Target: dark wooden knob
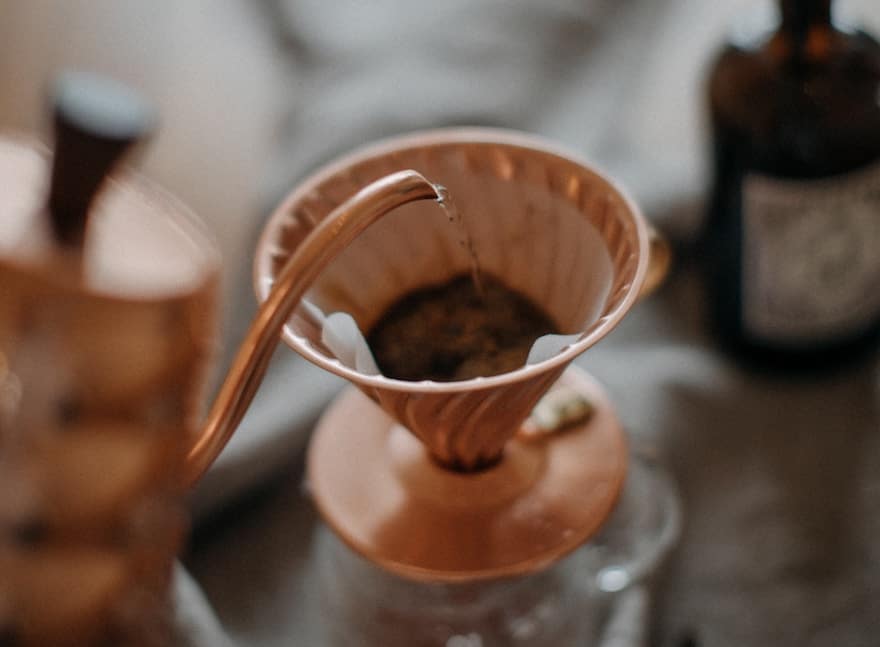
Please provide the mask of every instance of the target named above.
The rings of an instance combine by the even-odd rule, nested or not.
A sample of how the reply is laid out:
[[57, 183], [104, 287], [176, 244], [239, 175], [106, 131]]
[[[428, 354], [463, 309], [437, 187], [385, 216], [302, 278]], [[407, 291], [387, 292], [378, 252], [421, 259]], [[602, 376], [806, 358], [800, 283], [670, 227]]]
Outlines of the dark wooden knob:
[[47, 207], [54, 236], [57, 242], [64, 247], [80, 247], [84, 239], [89, 209], [104, 179], [129, 148], [152, 131], [155, 121], [154, 112], [150, 104], [130, 88], [109, 79], [86, 73], [68, 72], [58, 79], [53, 90], [54, 153]]

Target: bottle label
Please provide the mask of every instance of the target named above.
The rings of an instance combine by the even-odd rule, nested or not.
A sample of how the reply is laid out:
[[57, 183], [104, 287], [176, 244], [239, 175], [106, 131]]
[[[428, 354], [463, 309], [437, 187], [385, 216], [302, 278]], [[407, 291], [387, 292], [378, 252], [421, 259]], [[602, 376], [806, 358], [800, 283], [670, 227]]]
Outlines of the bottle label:
[[746, 176], [743, 188], [742, 313], [744, 327], [752, 336], [780, 344], [797, 345], [834, 340], [867, 329], [880, 315], [880, 167], [879, 163], [854, 172], [818, 180], [787, 180], [757, 175]]

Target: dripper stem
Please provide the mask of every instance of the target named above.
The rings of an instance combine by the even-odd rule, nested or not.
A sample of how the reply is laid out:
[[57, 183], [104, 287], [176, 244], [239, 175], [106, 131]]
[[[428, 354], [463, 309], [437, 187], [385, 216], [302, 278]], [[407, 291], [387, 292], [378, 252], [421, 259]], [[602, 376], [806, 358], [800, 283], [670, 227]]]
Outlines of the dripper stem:
[[307, 290], [326, 266], [370, 225], [397, 207], [413, 201], [440, 198], [435, 186], [416, 171], [407, 170], [388, 175], [370, 184], [334, 210], [318, 224], [286, 262], [268, 296], [257, 312], [210, 410], [203, 428], [187, 457], [185, 481], [191, 485], [198, 480], [220, 453], [244, 416], [264, 376], [271, 357], [279, 341], [283, 327]]

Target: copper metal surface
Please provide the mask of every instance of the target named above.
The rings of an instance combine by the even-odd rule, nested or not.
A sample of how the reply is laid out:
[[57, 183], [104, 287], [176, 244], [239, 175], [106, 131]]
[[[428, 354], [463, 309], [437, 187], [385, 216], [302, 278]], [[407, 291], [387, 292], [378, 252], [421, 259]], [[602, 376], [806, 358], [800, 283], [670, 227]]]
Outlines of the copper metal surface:
[[414, 171], [403, 171], [388, 176], [370, 185], [333, 210], [311, 233], [284, 267], [275, 282], [275, 287], [260, 306], [208, 416], [207, 420], [187, 458], [187, 481], [193, 484], [217, 457], [240, 422], [261, 382], [284, 325], [304, 294], [324, 267], [375, 221], [399, 206], [418, 200], [437, 199], [435, 187]]
[[[320, 327], [307, 310], [297, 309], [284, 328], [284, 341], [312, 362], [353, 382], [386, 413], [371, 409], [366, 399], [347, 393], [327, 412], [313, 439], [308, 465], [311, 489], [324, 518], [349, 545], [369, 559], [405, 576], [439, 581], [487, 578], [539, 570], [586, 540], [605, 519], [619, 491], [627, 467], [622, 435], [606, 399], [587, 378], [568, 376], [605, 411], [586, 429], [530, 445], [514, 437], [536, 402], [560, 378], [570, 361], [609, 332], [633, 304], [660, 282], [668, 267], [668, 251], [622, 190], [583, 161], [547, 142], [517, 133], [483, 129], [459, 129], [416, 134], [377, 144], [332, 163], [303, 182], [273, 215], [262, 236], [255, 264], [256, 289], [261, 299], [272, 298], [277, 276], [293, 263], [310, 232], [360, 187], [399, 169], [413, 168], [447, 188], [463, 214], [483, 269], [533, 299], [568, 333], [578, 333], [577, 340], [546, 360], [501, 375], [458, 382], [409, 382], [361, 373], [335, 359], [322, 344]], [[306, 296], [325, 312], [346, 311], [367, 331], [389, 304], [408, 291], [468, 271], [469, 260], [461, 248], [461, 236], [434, 204], [406, 205], [367, 230], [319, 275]], [[443, 465], [478, 466], [500, 457], [497, 465], [478, 472], [458, 473]], [[420, 440], [427, 451], [402, 431], [403, 427]]]
[[[576, 341], [550, 359], [498, 376], [448, 383], [407, 382], [362, 373], [340, 363], [321, 345], [319, 329], [308, 313], [299, 308], [283, 330], [286, 343], [314, 363], [353, 382], [424, 443], [441, 463], [469, 466], [490, 463], [569, 362], [609, 332], [644, 291], [659, 283], [668, 264], [668, 254], [650, 254], [650, 249], [664, 250], [634, 204], [613, 182], [576, 157], [543, 140], [516, 133], [487, 129], [453, 129], [406, 136], [368, 147], [322, 169], [302, 183], [272, 216], [262, 236], [255, 263], [256, 287], [260, 299], [268, 298], [277, 274], [309, 233], [335, 206], [365, 184], [401, 168], [415, 168], [430, 180], [446, 186], [465, 218], [483, 267], [532, 299], [566, 332], [580, 335]], [[461, 249], [460, 236], [435, 205], [423, 203], [405, 206], [366, 232], [316, 281], [307, 297], [326, 311], [343, 310], [353, 315], [363, 331], [368, 330], [388, 305], [406, 292], [469, 270], [468, 259]]]
[[216, 293], [219, 267], [218, 254], [185, 207], [142, 178], [124, 174], [111, 181], [93, 211], [81, 262], [47, 244], [43, 203], [48, 154], [25, 140], [0, 138], [0, 221], [0, 512], [0, 634], [20, 645], [156, 644], [169, 641], [168, 585], [186, 525], [180, 477], [189, 440], [200, 411], [207, 365], [214, 344]]
[[618, 497], [626, 471], [627, 455], [623, 432], [607, 398], [595, 381], [571, 366], [560, 381], [584, 395], [597, 409], [588, 423], [538, 439], [513, 438], [508, 444], [500, 464], [477, 473], [453, 473], [437, 464], [415, 439], [355, 389], [346, 390], [325, 413], [317, 427], [308, 458], [308, 482], [315, 502], [325, 521], [352, 549], [390, 571], [408, 578], [438, 582], [473, 581], [538, 572], [580, 546], [604, 521]]

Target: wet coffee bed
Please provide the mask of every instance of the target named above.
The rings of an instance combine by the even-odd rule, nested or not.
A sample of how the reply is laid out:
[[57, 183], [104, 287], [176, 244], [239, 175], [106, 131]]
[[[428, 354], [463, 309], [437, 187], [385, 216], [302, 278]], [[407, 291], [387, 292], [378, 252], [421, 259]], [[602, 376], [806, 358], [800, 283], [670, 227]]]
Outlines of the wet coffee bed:
[[554, 322], [536, 305], [522, 294], [506, 286], [498, 279], [483, 273], [480, 292], [469, 274], [458, 276], [444, 284], [425, 287], [406, 294], [387, 310], [368, 334], [368, 342], [383, 375], [402, 380], [456, 381], [505, 373], [523, 366], [534, 340], [545, 334], [560, 332]]

